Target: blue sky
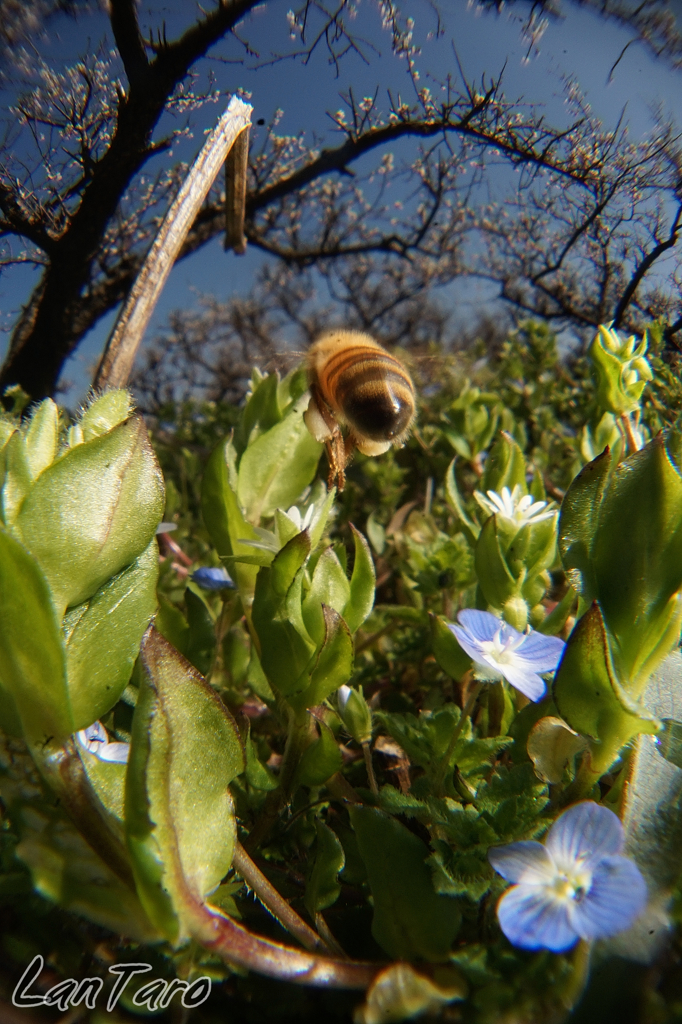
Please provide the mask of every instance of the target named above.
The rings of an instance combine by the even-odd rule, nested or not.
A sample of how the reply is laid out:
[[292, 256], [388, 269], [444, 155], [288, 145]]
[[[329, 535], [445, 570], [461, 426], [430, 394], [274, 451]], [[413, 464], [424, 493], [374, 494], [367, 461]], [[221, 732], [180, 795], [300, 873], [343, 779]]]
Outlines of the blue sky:
[[[415, 33], [424, 51], [418, 61], [424, 83], [437, 91], [424, 72], [441, 81], [448, 72], [456, 73], [453, 44], [467, 77], [476, 81], [504, 70], [505, 91], [509, 98], [524, 97], [529, 103], [545, 103], [548, 120], [558, 122], [565, 116], [561, 77], [574, 75], [586, 93], [595, 114], [613, 126], [624, 111], [634, 138], [650, 130], [652, 106], [660, 104], [671, 111], [680, 110], [682, 76], [650, 58], [640, 45], [630, 47], [608, 82], [609, 70], [629, 39], [629, 33], [567, 3], [565, 20], [550, 23], [540, 44], [540, 53], [526, 61], [527, 45], [520, 37], [519, 24], [512, 14], [499, 17], [482, 14], [464, 0], [441, 5], [448, 13], [441, 39], [427, 38], [435, 23], [428, 3], [412, 0], [403, 7], [415, 20]], [[321, 48], [306, 67], [293, 60], [256, 68], [232, 62], [241, 55], [235, 44], [221, 44], [199, 70], [214, 73], [217, 88], [227, 95], [238, 86], [252, 92], [253, 118], [269, 120], [278, 107], [285, 112], [277, 130], [294, 135], [303, 130], [328, 146], [339, 142], [327, 113], [340, 107], [339, 93], [351, 86], [356, 96], [371, 95], [380, 85], [380, 102], [387, 89], [410, 92], [404, 64], [391, 56], [388, 38], [381, 30], [375, 4], [361, 0], [357, 24], [368, 40], [369, 65], [352, 53], [342, 61], [338, 79]], [[252, 248], [242, 257], [224, 253], [221, 241], [217, 239], [174, 268], [149, 329], [148, 336], [164, 324], [170, 311], [195, 305], [200, 293], [212, 293], [223, 302], [232, 295], [247, 292], [265, 256]], [[65, 62], [94, 47], [110, 30], [105, 16], [97, 13], [77, 23], [62, 18], [51, 25], [50, 37], [39, 46], [48, 61]], [[85, 394], [92, 370], [116, 316], [112, 312], [95, 327], [65, 368], [63, 378], [73, 382], [66, 399], [71, 406]], [[253, 13], [244, 28], [263, 58], [287, 44], [286, 15], [292, 0], [276, 0]], [[6, 272], [0, 279], [0, 323], [7, 329], [38, 278], [35, 271], [22, 268]], [[163, 16], [171, 39], [191, 21], [195, 5], [184, 0], [154, 7], [154, 17], [149, 21], [147, 3], [140, 4], [141, 23], [158, 25]], [[491, 298], [489, 288], [472, 286], [470, 279], [463, 288], [453, 287], [449, 294], [463, 322]], [[193, 135], [177, 146], [177, 155], [190, 162], [202, 144], [203, 134], [221, 114], [224, 102], [206, 105]], [[0, 335], [0, 354], [8, 341]]]

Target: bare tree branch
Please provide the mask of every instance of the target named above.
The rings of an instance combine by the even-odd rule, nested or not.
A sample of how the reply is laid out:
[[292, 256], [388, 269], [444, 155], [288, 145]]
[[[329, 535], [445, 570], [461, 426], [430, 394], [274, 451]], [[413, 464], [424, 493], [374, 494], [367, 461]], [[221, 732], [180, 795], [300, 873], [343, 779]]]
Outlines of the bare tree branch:
[[668, 238], [651, 249], [637, 267], [622, 295], [616, 307], [613, 319], [613, 326], [618, 329], [625, 311], [630, 304], [640, 284], [658, 258], [677, 244], [682, 216], [682, 203], [678, 207]]

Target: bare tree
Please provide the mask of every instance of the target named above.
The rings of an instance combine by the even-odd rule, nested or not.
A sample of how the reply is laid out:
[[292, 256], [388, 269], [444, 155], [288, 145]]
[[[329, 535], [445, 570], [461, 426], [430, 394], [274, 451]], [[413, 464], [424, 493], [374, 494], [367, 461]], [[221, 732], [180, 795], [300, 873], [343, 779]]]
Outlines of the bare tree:
[[[419, 292], [468, 272], [496, 281], [504, 298], [518, 309], [582, 328], [612, 317], [629, 326], [648, 316], [666, 315], [672, 336], [679, 327], [680, 297], [675, 267], [666, 285], [654, 271], [661, 260], [674, 254], [678, 233], [679, 148], [675, 127], [662, 123], [651, 141], [632, 143], [624, 127], [608, 132], [589, 114], [573, 82], [567, 85], [572, 105], [569, 119], [551, 126], [539, 110], [505, 96], [503, 77], [473, 83], [460, 73], [425, 88], [419, 76], [419, 53], [412, 24], [391, 0], [376, 0], [391, 48], [406, 67], [406, 95], [357, 97], [350, 91], [334, 120], [339, 143], [320, 150], [303, 137], [281, 136], [276, 121], [267, 127], [251, 156], [245, 232], [249, 242], [294, 268], [318, 267], [340, 294], [363, 293], [350, 302], [359, 325], [370, 326], [401, 306], [415, 310]], [[250, 60], [260, 60], [256, 35], [239, 24], [256, 0], [221, 0], [175, 40], [141, 35], [134, 0], [110, 0], [109, 15], [117, 51], [96, 53], [59, 73], [35, 59], [14, 112], [0, 160], [0, 231], [5, 242], [4, 265], [26, 260], [42, 267], [41, 279], [16, 324], [0, 379], [0, 387], [18, 382], [34, 399], [53, 392], [64, 361], [99, 318], [125, 297], [183, 171], [175, 164], [150, 174], [145, 165], [172, 147], [173, 135], [157, 137], [163, 111], [186, 110], [215, 98], [211, 86], [198, 90], [189, 77], [200, 58], [229, 34], [239, 41]], [[290, 41], [272, 59], [306, 59], [323, 45], [335, 65], [351, 50], [372, 59], [350, 0], [307, 0], [289, 16]], [[587, 5], [631, 29], [632, 37], [674, 64], [680, 37], [664, 0], [636, 5], [595, 1]], [[224, 230], [223, 204], [216, 190], [199, 214], [181, 255], [187, 255]], [[501, 163], [519, 171], [514, 191], [489, 199], [485, 190], [489, 168]], [[558, 4], [517, 2], [526, 17], [558, 15]], [[375, 287], [376, 307], [364, 301], [377, 275], [398, 285]], [[373, 153], [373, 170], [357, 173], [357, 161]], [[434, 5], [435, 32], [444, 31]]]

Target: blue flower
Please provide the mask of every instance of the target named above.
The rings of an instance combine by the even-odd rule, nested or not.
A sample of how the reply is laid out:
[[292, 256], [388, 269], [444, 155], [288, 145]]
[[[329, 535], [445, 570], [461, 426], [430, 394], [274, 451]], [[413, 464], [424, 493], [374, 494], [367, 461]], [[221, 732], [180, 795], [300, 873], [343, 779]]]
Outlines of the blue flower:
[[581, 938], [589, 941], [614, 935], [628, 928], [641, 913], [647, 902], [646, 884], [635, 862], [620, 854], [624, 843], [624, 833], [620, 820], [612, 811], [591, 801], [584, 801], [571, 807], [560, 816], [550, 829], [544, 845], [535, 841], [522, 841], [488, 850], [488, 859], [495, 870], [514, 884], [501, 898], [497, 907], [497, 915], [502, 931], [514, 946], [531, 950], [546, 949], [555, 952], [567, 951]]
[[105, 761], [125, 764], [128, 760], [130, 744], [123, 742], [109, 743], [107, 731], [98, 720], [92, 725], [77, 733], [77, 740], [82, 747], [101, 760]]
[[474, 676], [480, 680], [491, 681], [503, 678], [532, 701], [539, 701], [547, 689], [540, 673], [552, 672], [556, 669], [566, 644], [559, 638], [538, 633], [532, 629], [522, 634], [492, 613], [469, 609], [458, 612], [459, 625], [449, 624], [463, 650], [474, 660]]
[[207, 590], [213, 590], [234, 589], [236, 586], [225, 569], [221, 567], [215, 568], [208, 568], [204, 567], [194, 571], [191, 575], [192, 580], [201, 588]]

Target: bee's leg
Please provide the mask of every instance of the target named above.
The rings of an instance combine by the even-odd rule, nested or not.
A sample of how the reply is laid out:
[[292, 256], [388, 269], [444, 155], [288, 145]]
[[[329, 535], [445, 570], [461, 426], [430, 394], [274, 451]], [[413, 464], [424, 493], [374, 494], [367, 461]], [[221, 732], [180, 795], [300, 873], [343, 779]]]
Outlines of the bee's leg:
[[329, 490], [336, 484], [339, 494], [343, 491], [345, 484], [345, 474], [346, 458], [344, 440], [340, 430], [337, 428], [327, 445], [327, 451], [330, 468], [328, 483]]
[[330, 490], [335, 484], [338, 472], [335, 455], [334, 439], [333, 437], [325, 441], [325, 445], [329, 468], [328, 479], [328, 489]]

